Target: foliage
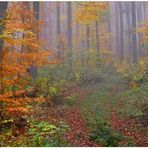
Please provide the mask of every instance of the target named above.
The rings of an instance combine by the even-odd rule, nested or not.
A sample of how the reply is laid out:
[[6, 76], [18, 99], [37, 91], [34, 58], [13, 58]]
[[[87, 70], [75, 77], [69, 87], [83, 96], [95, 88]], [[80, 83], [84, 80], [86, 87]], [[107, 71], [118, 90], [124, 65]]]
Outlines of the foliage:
[[41, 79], [37, 79], [36, 82], [36, 89], [37, 93], [39, 93], [43, 95], [45, 95], [45, 97], [48, 97], [48, 95], [52, 95], [51, 96], [57, 93], [57, 91], [56, 87], [52, 86], [51, 81], [52, 83], [52, 78], [39, 78]]
[[76, 100], [77, 100], [75, 95], [70, 95], [72, 96], [67, 96], [65, 99], [65, 104], [69, 106], [74, 106], [72, 105], [76, 104]]
[[11, 91], [18, 89], [22, 89], [27, 85], [30, 80], [29, 75], [29, 70], [32, 65], [39, 66], [43, 65], [48, 62], [48, 56], [52, 54], [43, 50], [42, 49], [42, 45], [38, 38], [38, 33], [40, 32], [39, 25], [40, 27], [40, 22], [34, 18], [33, 13], [22, 3], [16, 3], [11, 5], [7, 11], [7, 13], [6, 17], [3, 21], [3, 24], [5, 24], [5, 28], [2, 33], [1, 38], [4, 42], [5, 43], [2, 52], [2, 59], [0, 64], [1, 68], [0, 74], [2, 78], [1, 87], [3, 86], [4, 91], [6, 91], [5, 89], [9, 88], [9, 91], [11, 87]]
[[96, 127], [96, 128], [93, 129], [93, 131], [91, 131], [90, 135], [90, 139], [95, 141], [99, 143], [103, 146], [107, 146], [105, 147], [109, 146], [113, 147], [115, 146], [119, 146], [119, 142], [121, 141], [121, 136], [118, 132], [114, 131], [113, 131], [111, 127], [105, 123], [98, 123]]
[[[27, 104], [31, 102], [31, 99], [26, 97], [27, 98], [15, 98], [13, 93], [9, 93], [11, 92], [7, 93], [6, 93], [2, 95], [0, 95], [0, 100], [4, 105], [5, 103], [5, 108], [3, 109], [3, 113], [7, 115], [7, 116], [11, 116], [12, 118], [12, 115], [17, 117], [17, 116], [25, 114], [28, 114], [28, 110], [26, 106]], [[16, 95], [20, 95], [24, 92], [26, 91], [18, 91], [14, 93], [16, 94], [14, 95], [18, 94]]]
[[[67, 64], [63, 57], [68, 57], [68, 49], [66, 49], [66, 40], [57, 35], [57, 40], [60, 44], [60, 51], [57, 51], [63, 54], [61, 59], [53, 61], [48, 57], [53, 55], [53, 52], [43, 49], [44, 44], [40, 37], [40, 28], [42, 24], [41, 20], [36, 19], [32, 11], [32, 6], [28, 7], [26, 3], [19, 2], [10, 4], [7, 10], [5, 19], [0, 21], [0, 29], [2, 29], [0, 36], [0, 40], [4, 41], [3, 47], [0, 54], [0, 113], [2, 133], [0, 136], [1, 141], [0, 146], [42, 146], [46, 147], [75, 146], [132, 146], [136, 144], [142, 145], [146, 139], [143, 135], [147, 123], [148, 109], [147, 99], [148, 93], [148, 61], [147, 57], [140, 59], [137, 64], [122, 63], [118, 63], [111, 50], [107, 50], [110, 45], [109, 41], [111, 34], [107, 32], [113, 29], [110, 25], [110, 21], [106, 20], [109, 13], [108, 2], [77, 2], [76, 11], [70, 10], [77, 13], [71, 17], [77, 24], [71, 33], [72, 37], [72, 65]], [[148, 25], [146, 21], [139, 30], [143, 35], [142, 43], [146, 45], [148, 41]], [[14, 127], [16, 119], [21, 119], [22, 115], [27, 124], [20, 134], [18, 129]], [[31, 77], [32, 67], [38, 68], [38, 77], [32, 81]], [[60, 30], [60, 23], [57, 27], [57, 32], [66, 33]], [[13, 130], [16, 130], [17, 135], [13, 134]], [[86, 46], [86, 41], [90, 45]], [[128, 87], [124, 84], [127, 83]], [[98, 35], [96, 32], [98, 29]]]
[[108, 7], [107, 3], [103, 2], [105, 3], [100, 2], [102, 3], [94, 2], [82, 2], [77, 6], [79, 6], [77, 11], [76, 14], [76, 21], [77, 19], [80, 23], [87, 24], [91, 23], [96, 20], [97, 21], [102, 19], [103, 18], [103, 14], [107, 8]]
[[101, 49], [100, 51], [101, 61], [101, 65], [105, 68], [112, 68], [112, 66], [115, 62], [113, 55], [113, 53], [109, 50], [105, 49]]
[[0, 91], [1, 113], [1, 121], [3, 116], [12, 117], [22, 116], [25, 114], [30, 114], [28, 105], [33, 99], [22, 94], [27, 90], [31, 87], [31, 82], [31, 76], [30, 70], [32, 66], [40, 67], [48, 63], [48, 57], [53, 54], [49, 51], [43, 50], [42, 46], [43, 46], [42, 42], [39, 40], [38, 35], [40, 33], [40, 29], [41, 21], [36, 19], [33, 14], [33, 13], [24, 3], [20, 2], [21, 3], [13, 3], [9, 6], [7, 10], [5, 19], [1, 20], [0, 26], [3, 27], [2, 34], [1, 33], [0, 38], [4, 43], [2, 50], [1, 48], [0, 73]]
[[15, 138], [17, 139], [11, 139], [11, 141], [8, 141], [9, 135], [10, 134], [9, 132], [3, 135], [1, 146], [9, 145], [14, 146], [42, 146], [46, 147], [55, 146], [67, 146], [69, 145], [65, 139], [64, 140], [63, 135], [68, 129], [69, 131], [69, 126], [67, 125], [63, 122], [59, 122], [59, 125], [57, 126], [54, 125], [44, 121], [40, 122], [34, 122], [32, 121], [27, 133], [24, 134], [26, 135], [22, 135], [18, 137]]
[[102, 69], [103, 70], [100, 66], [100, 69], [92, 68], [88, 67], [86, 68], [82, 67], [81, 69], [74, 74], [74, 80], [77, 84], [81, 86], [86, 85], [91, 85], [96, 83], [101, 82], [104, 76], [103, 75]]
[[64, 136], [65, 133], [70, 130], [70, 129], [69, 125], [65, 124], [64, 122], [60, 122], [60, 124], [58, 128], [57, 128], [55, 133], [53, 137], [51, 137], [50, 142], [51, 144], [48, 146], [59, 146], [57, 147], [62, 146], [72, 146], [66, 139]]
[[144, 116], [144, 109], [145, 111], [148, 107], [147, 100], [146, 102], [148, 93], [147, 84], [144, 84], [138, 87], [139, 88], [125, 90], [121, 92], [117, 93], [113, 100], [114, 104], [118, 101], [120, 102], [116, 107], [116, 108], [121, 115], [128, 117], [134, 117], [138, 118]]
[[64, 138], [62, 138], [62, 136], [68, 129], [69, 131], [69, 126], [64, 123], [65, 122], [60, 122], [58, 126], [58, 127], [54, 125], [51, 125], [47, 122], [41, 121], [43, 122], [37, 123], [38, 122], [33, 123], [32, 127], [28, 130], [29, 134], [33, 135], [33, 138], [29, 141], [30, 145], [35, 146], [61, 146], [68, 145], [68, 144]]
[[147, 47], [148, 45], [148, 24], [147, 20], [145, 21], [142, 23], [141, 22], [141, 26], [137, 29], [137, 32], [142, 33], [144, 34], [142, 40], [141, 41], [143, 45]]
[[62, 93], [66, 90], [66, 86], [70, 84], [67, 83], [78, 82], [79, 82], [81, 78], [80, 77], [79, 73], [70, 73], [69, 74], [67, 65], [60, 64], [56, 65], [47, 65], [42, 68], [40, 68], [38, 72], [38, 76], [36, 80], [35, 85], [36, 95], [38, 96], [42, 96], [46, 98], [48, 103], [50, 104], [54, 103], [56, 100], [60, 103], [62, 98], [61, 98]]
[[41, 121], [43, 122], [37, 123], [38, 122], [32, 123], [32, 125], [28, 131], [28, 134], [33, 136], [33, 137], [29, 142], [30, 145], [35, 146], [44, 146], [42, 145], [46, 146], [48, 142], [48, 146], [49, 144], [49, 142], [48, 141], [50, 136], [54, 136], [52, 135], [55, 134], [57, 130], [57, 127], [53, 125], [51, 125], [47, 122]]
[[121, 74], [123, 78], [125, 78], [127, 81], [128, 87], [132, 88], [135, 87], [139, 86], [139, 85], [144, 83], [148, 81], [147, 77], [148, 73], [148, 70], [146, 61], [142, 60], [140, 61], [138, 62], [140, 63], [133, 65], [129, 65], [126, 63], [127, 64], [122, 64], [117, 67], [117, 72]]

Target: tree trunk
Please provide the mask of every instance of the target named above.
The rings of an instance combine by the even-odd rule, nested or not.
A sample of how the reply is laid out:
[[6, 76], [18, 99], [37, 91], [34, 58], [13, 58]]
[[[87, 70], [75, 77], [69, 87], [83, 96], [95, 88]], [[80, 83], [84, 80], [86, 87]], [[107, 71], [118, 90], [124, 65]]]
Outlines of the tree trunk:
[[[0, 39], [0, 76], [1, 74], [0, 79], [0, 94], [3, 94], [4, 92], [3, 81], [2, 72], [3, 68], [2, 70], [3, 56], [3, 41], [4, 40]], [[6, 2], [0, 2], [0, 19], [3, 20], [5, 16], [5, 12], [7, 9], [7, 7], [8, 3]], [[3, 116], [3, 104], [1, 100], [0, 102], [0, 132], [2, 132], [3, 128], [2, 124]], [[0, 36], [2, 34], [4, 27], [5, 26], [0, 26]]]
[[69, 69], [71, 73], [72, 71], [72, 60], [73, 62], [72, 57], [72, 7], [71, 2], [67, 2], [67, 43], [68, 41], [67, 46], [67, 51], [68, 49], [67, 53], [68, 51], [67, 58], [67, 64], [68, 64], [70, 69]]
[[[30, 69], [30, 74], [33, 80], [33, 84], [34, 83], [37, 76], [37, 68], [34, 64], [34, 60]], [[39, 2], [33, 2], [33, 7], [34, 15], [36, 19], [39, 19]]]
[[96, 44], [97, 56], [96, 61], [97, 59], [96, 64], [98, 67], [100, 63], [100, 51], [99, 38], [99, 31], [98, 26], [99, 28], [98, 23], [98, 21], [95, 21], [96, 33]]
[[[108, 13], [108, 19], [107, 23], [108, 27], [108, 32], [110, 36], [111, 33], [111, 19], [110, 21], [111, 16], [110, 11], [111, 11], [110, 8], [111, 6], [109, 4], [109, 6], [108, 10], [109, 8]], [[108, 46], [108, 47], [110, 51], [112, 47], [111, 44], [111, 39], [109, 37]]]
[[56, 11], [57, 14], [56, 18], [57, 16], [57, 55], [58, 59], [62, 59], [61, 46], [61, 40], [60, 42], [61, 38], [61, 32], [60, 27], [61, 29], [60, 18], [60, 2], [58, 2], [56, 3], [56, 7], [57, 11], [56, 9], [57, 13]]
[[120, 26], [120, 50], [119, 55], [120, 61], [123, 61], [124, 59], [124, 31], [123, 26], [124, 28], [123, 21], [123, 15], [122, 6], [122, 2], [119, 2], [119, 10], [120, 24], [119, 22]]
[[89, 56], [90, 42], [90, 28], [88, 24], [86, 27], [86, 56], [85, 54], [86, 58], [86, 67], [87, 65], [89, 60]]
[[119, 38], [120, 34], [119, 26], [120, 28], [119, 23], [119, 9], [117, 1], [115, 4], [116, 4], [116, 50], [118, 56], [119, 54], [120, 42]]
[[131, 34], [132, 30], [131, 32], [131, 12], [130, 7], [131, 9], [130, 5], [131, 4], [127, 2], [126, 9], [126, 13], [127, 17], [126, 15], [127, 21], [127, 29], [128, 43], [127, 41], [128, 47], [129, 59], [131, 63], [131, 58], [132, 52], [131, 51], [132, 46], [132, 42], [131, 38], [132, 40], [131, 36], [132, 38]]
[[[137, 46], [138, 48], [137, 41], [137, 37], [134, 31], [132, 33], [132, 41], [133, 47], [132, 51], [133, 57], [133, 61], [131, 62], [136, 63], [138, 62], [138, 50]], [[132, 20], [132, 24], [133, 30], [135, 30], [137, 26], [136, 21], [136, 2], [131, 2], [131, 6]]]

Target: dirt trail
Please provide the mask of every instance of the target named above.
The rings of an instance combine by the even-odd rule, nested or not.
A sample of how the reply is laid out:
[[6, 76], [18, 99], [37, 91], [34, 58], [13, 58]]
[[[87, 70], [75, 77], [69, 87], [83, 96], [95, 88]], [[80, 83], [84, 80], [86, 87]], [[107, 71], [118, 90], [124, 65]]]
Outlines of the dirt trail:
[[[142, 131], [141, 130], [136, 123], [137, 122], [133, 119], [124, 119], [119, 116], [115, 111], [112, 111], [111, 118], [111, 122], [112, 128], [117, 129], [115, 130], [119, 130], [122, 135], [127, 137], [133, 141], [135, 143], [136, 143], [137, 146], [141, 146], [146, 147], [148, 146], [148, 137], [146, 137], [146, 133], [145, 133]], [[123, 142], [124, 144], [124, 141]]]
[[[67, 108], [66, 112], [65, 110], [65, 118], [69, 125], [70, 125], [71, 129], [65, 136], [67, 140], [75, 146], [83, 146], [87, 147], [94, 146], [92, 147], [97, 147], [101, 146], [89, 140], [89, 131], [87, 127], [85, 119], [81, 116], [81, 111], [80, 107], [85, 97], [91, 94], [96, 92], [96, 90], [91, 88], [83, 89], [79, 87], [73, 87], [73, 88], [69, 93], [71, 94], [76, 92], [80, 95], [77, 96], [78, 98], [76, 105], [70, 108]], [[135, 120], [130, 118], [128, 119], [126, 119], [120, 116], [115, 109], [117, 107], [109, 103], [108, 106], [108, 108], [111, 114], [110, 115], [110, 121], [112, 128], [119, 131], [122, 135], [127, 137], [133, 141], [137, 146], [148, 146], [147, 140], [148, 142], [148, 140], [144, 132], [139, 129]], [[119, 86], [117, 91], [116, 87], [112, 89], [111, 88], [110, 96], [114, 97], [113, 96], [115, 92], [120, 91]], [[127, 141], [122, 140], [120, 145], [124, 145]], [[121, 105], [121, 102], [117, 102], [117, 104]]]
[[[69, 125], [70, 125], [71, 129], [71, 130], [67, 132], [65, 136], [68, 141], [75, 146], [81, 147], [83, 146], [88, 147], [92, 146], [94, 147], [98, 147], [99, 145], [89, 140], [89, 131], [86, 125], [85, 119], [81, 116], [80, 112], [81, 112], [80, 108], [80, 104], [84, 102], [83, 101], [85, 97], [86, 96], [94, 92], [90, 89], [83, 89], [79, 87], [75, 88], [73, 88], [75, 92], [76, 89], [78, 94], [79, 93], [78, 99], [79, 97], [79, 99], [76, 106], [69, 108], [65, 111], [65, 118]], [[72, 93], [73, 90], [72, 89], [70, 93]]]
[[[148, 146], [148, 137], [146, 135], [145, 131], [142, 131], [141, 126], [140, 128], [136, 120], [136, 119], [129, 118], [125, 118], [121, 117], [122, 116], [118, 114], [116, 110], [116, 106], [114, 106], [110, 104], [111, 113], [110, 122], [112, 126], [112, 128], [119, 131], [122, 135], [127, 137], [133, 141], [137, 146], [141, 146], [146, 147]], [[112, 97], [116, 91], [116, 93], [122, 91], [123, 88], [119, 86], [120, 87], [114, 86], [111, 91], [110, 93]], [[116, 105], [123, 107], [122, 106], [124, 102], [123, 101], [119, 99], [117, 103], [116, 101]], [[122, 145], [127, 141], [125, 141], [123, 139], [123, 143]]]
[[66, 139], [75, 146], [80, 146], [80, 147], [84, 146], [88, 147], [89, 146], [100, 146], [95, 143], [90, 141], [89, 138], [89, 130], [87, 129], [85, 120], [81, 117], [80, 112], [81, 111], [77, 108], [69, 110], [67, 116], [67, 120], [70, 126], [71, 126], [71, 130], [66, 134]]

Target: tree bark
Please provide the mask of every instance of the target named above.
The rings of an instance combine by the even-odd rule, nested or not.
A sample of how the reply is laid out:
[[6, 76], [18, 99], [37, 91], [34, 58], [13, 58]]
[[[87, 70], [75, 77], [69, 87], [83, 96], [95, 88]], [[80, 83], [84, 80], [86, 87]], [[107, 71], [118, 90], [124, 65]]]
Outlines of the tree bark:
[[[0, 94], [3, 95], [4, 91], [3, 83], [2, 70], [3, 72], [2, 65], [3, 61], [2, 63], [3, 59], [3, 41], [0, 37], [0, 76], [1, 74], [0, 78], [1, 76], [0, 81]], [[0, 2], [0, 20], [3, 20], [5, 16], [5, 12], [7, 9], [8, 2]], [[2, 122], [3, 118], [3, 103], [4, 102], [0, 101], [0, 132], [2, 132], [3, 128]], [[0, 26], [0, 36], [2, 34], [4, 27], [5, 26]]]
[[122, 62], [124, 59], [124, 33], [123, 26], [124, 28], [123, 21], [123, 15], [122, 6], [122, 2], [119, 2], [119, 10], [120, 24], [119, 22], [120, 26], [120, 48], [119, 57]]
[[89, 56], [90, 42], [90, 28], [88, 24], [86, 27], [86, 64], [87, 66], [89, 60]]
[[[34, 83], [37, 76], [37, 67], [34, 65], [34, 63], [35, 65], [34, 60], [30, 69], [30, 74], [33, 80], [33, 84]], [[36, 19], [39, 19], [39, 2], [33, 2], [33, 6], [34, 16]]]
[[72, 60], [73, 62], [72, 55], [72, 6], [71, 2], [67, 2], [67, 43], [68, 41], [67, 46], [67, 51], [68, 49], [67, 53], [68, 51], [67, 58], [67, 64], [68, 64], [70, 69], [69, 70], [71, 73], [72, 71]]
[[130, 5], [131, 4], [127, 2], [126, 9], [126, 13], [127, 25], [127, 29], [128, 43], [127, 41], [128, 47], [129, 57], [130, 59], [129, 59], [131, 63], [131, 58], [132, 52], [131, 53], [132, 45], [132, 40], [131, 36], [132, 38], [131, 34], [132, 30], [131, 32], [131, 12], [130, 7], [131, 9]]
[[[109, 6], [108, 10], [109, 8], [108, 13], [108, 22], [107, 20], [108, 28], [108, 32], [110, 36], [111, 33], [111, 19], [110, 21], [111, 16], [110, 11], [111, 11], [110, 8], [110, 4]], [[110, 51], [112, 47], [111, 44], [111, 39], [109, 37], [108, 46], [108, 47]]]
[[120, 27], [119, 24], [119, 9], [117, 1], [115, 4], [116, 4], [116, 51], [118, 56], [119, 54], [120, 42], [119, 37], [120, 35], [119, 32], [120, 34], [119, 30], [120, 32], [119, 27]]
[[60, 18], [60, 2], [57, 2], [56, 5], [57, 13], [56, 11], [57, 15], [57, 55], [58, 59], [61, 59], [62, 58], [61, 47], [61, 40], [60, 42], [61, 38], [61, 32], [60, 27], [61, 29]]
[[[132, 61], [133, 63], [137, 63], [138, 61], [138, 49], [137, 40], [137, 36], [134, 31], [132, 33], [132, 41], [133, 47], [132, 51], [133, 57]], [[131, 2], [131, 6], [132, 20], [132, 26], [133, 30], [134, 30], [135, 30], [137, 26], [136, 21], [136, 2]]]
[[100, 50], [99, 37], [99, 31], [98, 26], [99, 28], [98, 23], [98, 21], [95, 21], [96, 33], [96, 44], [97, 56], [96, 61], [97, 59], [96, 64], [98, 67], [100, 63]]

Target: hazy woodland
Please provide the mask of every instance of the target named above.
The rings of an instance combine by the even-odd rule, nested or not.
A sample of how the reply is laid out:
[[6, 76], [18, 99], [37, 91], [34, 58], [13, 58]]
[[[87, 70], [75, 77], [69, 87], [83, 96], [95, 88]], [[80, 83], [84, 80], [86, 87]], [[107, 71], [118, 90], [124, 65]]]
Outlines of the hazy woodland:
[[128, 1], [124, 2], [120, 1], [108, 2], [93, 1], [89, 2], [80, 1], [58, 2], [48, 1], [9, 2], [1, 1], [0, 4], [0, 147], [12, 146], [23, 147], [73, 147], [106, 147], [135, 146], [139, 147], [144, 146], [148, 146], [148, 135], [147, 131], [148, 123], [148, 2], [144, 1]]

